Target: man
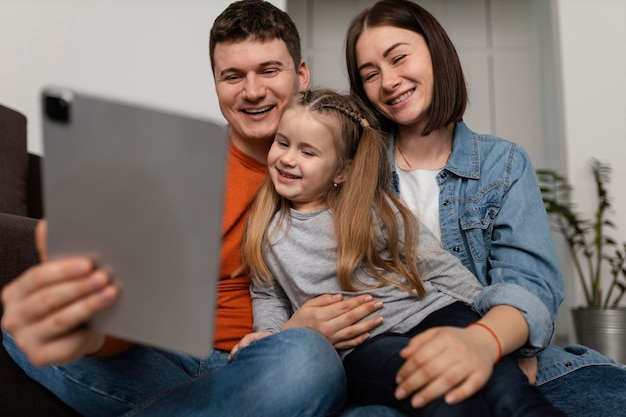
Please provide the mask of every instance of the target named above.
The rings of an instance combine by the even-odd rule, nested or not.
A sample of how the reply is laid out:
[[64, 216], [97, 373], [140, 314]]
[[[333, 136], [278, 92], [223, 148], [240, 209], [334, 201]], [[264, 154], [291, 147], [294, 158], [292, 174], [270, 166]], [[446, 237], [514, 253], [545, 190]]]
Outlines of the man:
[[[90, 416], [110, 416], [128, 413], [149, 415], [282, 416], [327, 415], [340, 410], [345, 399], [345, 378], [342, 366], [332, 346], [319, 333], [323, 334], [338, 348], [355, 345], [365, 339], [376, 318], [356, 323], [381, 305], [367, 298], [342, 301], [336, 296], [328, 295], [313, 301], [299, 311], [280, 333], [254, 343], [228, 360], [228, 352], [251, 328], [252, 319], [247, 276], [230, 277], [240, 264], [239, 246], [250, 200], [265, 173], [265, 160], [284, 107], [297, 91], [308, 86], [309, 70], [300, 55], [300, 42], [296, 27], [288, 15], [270, 4], [259, 0], [242, 0], [232, 4], [217, 18], [211, 31], [210, 52], [218, 101], [230, 128], [227, 189], [214, 351], [200, 359], [118, 340], [92, 331], [82, 325], [97, 312], [110, 306], [119, 295], [119, 290], [104, 271], [97, 269], [88, 259], [77, 257], [45, 261], [45, 223], [39, 224], [37, 240], [44, 262], [22, 274], [2, 291], [4, 343], [9, 353], [27, 373], [80, 413]], [[316, 328], [317, 333], [300, 327]]]

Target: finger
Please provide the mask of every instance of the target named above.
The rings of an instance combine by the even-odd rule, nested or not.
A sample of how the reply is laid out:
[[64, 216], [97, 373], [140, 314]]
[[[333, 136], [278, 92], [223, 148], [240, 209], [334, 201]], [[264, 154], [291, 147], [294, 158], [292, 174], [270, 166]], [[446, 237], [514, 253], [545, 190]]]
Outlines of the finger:
[[256, 334], [252, 333], [254, 334], [248, 334], [243, 337], [238, 344], [240, 350], [248, 346], [256, 340]]
[[[397, 399], [402, 400], [409, 397], [414, 393], [424, 388], [427, 384], [432, 382], [434, 378], [438, 377], [442, 370], [430, 363], [424, 364], [418, 360], [411, 356], [402, 367], [403, 377], [399, 377], [400, 371], [398, 374], [396, 381], [398, 384], [396, 388], [395, 395]], [[429, 359], [435, 360], [435, 356]]]
[[47, 342], [74, 331], [79, 327], [83, 325], [97, 313], [110, 305], [116, 300], [119, 295], [119, 290], [115, 285], [109, 284], [99, 291], [82, 298], [45, 317], [31, 326], [31, 333], [35, 335], [43, 342]]
[[[336, 304], [338, 313], [334, 317], [330, 319], [332, 325], [339, 329], [343, 329], [356, 323], [361, 321], [366, 317], [384, 307], [382, 301], [375, 299], [368, 295], [364, 296], [360, 296], [357, 300], [352, 299], [346, 300]], [[361, 327], [368, 327], [370, 331], [372, 323], [371, 324]]]
[[[365, 312], [367, 309], [370, 312], [382, 307], [382, 302], [379, 300], [375, 300], [371, 295], [367, 294], [363, 294], [358, 296], [349, 298], [336, 304], [341, 310], [343, 314], [357, 311], [358, 312], [360, 311]], [[381, 305], [373, 310], [371, 308], [372, 304], [376, 304], [377, 302]]]
[[307, 307], [319, 307], [326, 306], [342, 301], [343, 298], [341, 294], [324, 294], [308, 300], [303, 304], [302, 308]]
[[293, 327], [307, 327], [317, 331], [326, 337], [333, 343], [337, 341], [336, 333], [341, 331], [345, 328], [356, 323], [378, 309], [382, 308], [382, 302], [374, 300], [368, 295], [364, 295], [343, 301], [335, 301], [330, 304], [324, 304], [324, 299], [329, 300], [334, 296], [327, 297], [321, 296], [314, 299], [315, 303], [307, 302], [299, 309], [295, 313], [287, 323], [283, 326], [283, 330]]
[[44, 218], [37, 223], [35, 231], [35, 237], [36, 245], [40, 258], [42, 262], [46, 260], [47, 256], [47, 247], [46, 243], [47, 237], [47, 222]]
[[334, 345], [352, 340], [347, 346], [355, 346], [351, 343], [360, 343], [370, 337], [368, 332], [382, 323], [382, 316], [378, 315], [364, 320], [365, 318], [383, 307], [382, 301], [374, 300], [359, 305], [351, 310], [345, 311], [341, 314], [329, 319], [319, 321], [321, 322], [319, 331], [328, 338], [329, 341]]
[[85, 276], [92, 270], [93, 266], [92, 262], [88, 258], [78, 257], [73, 257], [53, 261], [32, 267], [19, 277], [6, 286], [3, 291], [3, 302], [10, 305], [12, 301], [23, 299], [30, 294], [50, 285], [63, 281], [70, 280]]
[[401, 350], [400, 355], [406, 359], [414, 355], [418, 351], [423, 349], [430, 344], [438, 341], [438, 337], [440, 333], [440, 328], [431, 328], [411, 338], [408, 344], [405, 348]]
[[467, 399], [479, 391], [485, 384], [488, 378], [489, 377], [476, 373], [475, 374], [471, 374], [457, 387], [445, 394], [445, 400], [447, 404], [456, 404]]
[[345, 349], [354, 347], [359, 345], [371, 337], [370, 331], [379, 326], [384, 322], [383, 316], [378, 315], [373, 318], [361, 321], [344, 328], [336, 333], [335, 338], [338, 341], [333, 344], [336, 349]]
[[81, 328], [52, 341], [48, 341], [25, 353], [27, 354], [30, 362], [36, 366], [45, 366], [53, 364], [63, 365], [85, 356], [89, 347], [95, 343], [95, 339], [102, 336], [86, 328]]
[[[343, 328], [347, 325], [352, 324], [366, 316], [373, 311], [382, 307], [382, 303], [379, 307], [373, 307], [378, 301], [374, 300], [371, 295], [367, 294], [361, 295], [344, 300], [341, 294], [326, 294], [310, 300], [303, 304], [302, 309], [313, 307], [324, 307], [317, 309], [316, 319], [322, 321], [326, 321], [343, 316]], [[346, 324], [346, 320], [352, 321]]]
[[8, 330], [26, 323], [38, 321], [67, 305], [86, 297], [90, 294], [97, 293], [101, 291], [110, 284], [110, 280], [107, 274], [103, 270], [98, 270], [84, 278], [61, 282], [55, 285], [47, 286], [38, 291], [34, 292], [23, 298], [20, 304], [13, 307], [8, 308], [7, 317], [4, 323]]
[[361, 344], [367, 340], [371, 337], [370, 333], [363, 333], [351, 339], [346, 340], [342, 339], [338, 342], [332, 345], [336, 350], [343, 350], [355, 347]]
[[445, 349], [445, 343], [443, 343], [436, 337], [438, 333], [435, 329], [430, 329], [412, 338], [406, 348], [400, 351], [400, 356], [406, 360], [400, 369], [397, 374], [396, 381], [400, 384], [407, 378], [414, 373], [421, 367], [436, 359], [437, 355]]
[[230, 354], [229, 352], [228, 360], [230, 361], [232, 359], [239, 349], [239, 344], [236, 344], [231, 350]]
[[[426, 379], [426, 383], [421, 386], [419, 390], [414, 391], [414, 393], [411, 397], [411, 404], [417, 408], [422, 407], [437, 398], [442, 396], [461, 384], [466, 377], [465, 371], [462, 364], [458, 363], [444, 369], [438, 368], [425, 369], [418, 372], [427, 375]], [[410, 382], [411, 378], [407, 381]], [[419, 381], [422, 383], [425, 381]]]

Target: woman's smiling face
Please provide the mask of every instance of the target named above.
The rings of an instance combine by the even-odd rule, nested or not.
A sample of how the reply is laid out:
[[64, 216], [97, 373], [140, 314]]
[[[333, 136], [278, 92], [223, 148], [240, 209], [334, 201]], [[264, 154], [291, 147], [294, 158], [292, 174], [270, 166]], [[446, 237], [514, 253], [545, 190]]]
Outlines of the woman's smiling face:
[[432, 101], [434, 81], [431, 56], [424, 39], [419, 33], [391, 26], [379, 26], [365, 29], [361, 34], [356, 44], [356, 52], [357, 64], [365, 92], [370, 102], [384, 115], [401, 126], [417, 126], [420, 132], [425, 124]]

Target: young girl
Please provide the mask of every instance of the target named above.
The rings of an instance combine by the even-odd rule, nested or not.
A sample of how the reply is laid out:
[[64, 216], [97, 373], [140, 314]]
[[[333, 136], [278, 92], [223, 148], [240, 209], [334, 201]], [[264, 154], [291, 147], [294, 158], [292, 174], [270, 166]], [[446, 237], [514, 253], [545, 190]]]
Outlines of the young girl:
[[[389, 189], [391, 171], [387, 155], [387, 142], [377, 127], [374, 116], [356, 99], [323, 89], [300, 93], [295, 103], [284, 112], [274, 141], [268, 155], [269, 174], [259, 190], [248, 221], [242, 249], [244, 264], [253, 278], [252, 293], [255, 333], [244, 337], [236, 349], [240, 349], [259, 338], [279, 331], [291, 314], [307, 300], [325, 293], [342, 293], [345, 297], [367, 292], [384, 303], [385, 321], [372, 332], [373, 339], [353, 349], [340, 352], [348, 378], [349, 398], [354, 403], [390, 405], [410, 415], [553, 416], [562, 415], [530, 385], [512, 357], [502, 358], [501, 342], [468, 305], [482, 288], [473, 275], [454, 257], [439, 247], [436, 239], [423, 227], [419, 227], [413, 215]], [[475, 326], [483, 329], [485, 337], [492, 338], [492, 350], [484, 353], [495, 366], [492, 377], [483, 390], [466, 401], [451, 406], [441, 399], [417, 409], [407, 400], [400, 401], [395, 398], [396, 374], [405, 361], [400, 354], [413, 336], [431, 327], [443, 325], [460, 327]]]

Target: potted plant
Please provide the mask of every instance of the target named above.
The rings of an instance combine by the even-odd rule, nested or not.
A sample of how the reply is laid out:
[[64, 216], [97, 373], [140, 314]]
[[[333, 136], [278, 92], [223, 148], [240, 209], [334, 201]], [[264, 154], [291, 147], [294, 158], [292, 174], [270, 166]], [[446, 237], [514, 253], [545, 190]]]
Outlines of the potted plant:
[[591, 171], [595, 182], [597, 203], [592, 220], [582, 218], [574, 208], [571, 198], [572, 188], [566, 178], [551, 170], [539, 169], [537, 173], [544, 203], [553, 229], [563, 236], [572, 261], [574, 272], [578, 277], [585, 297], [585, 305], [572, 310], [578, 342], [595, 349], [621, 362], [626, 364], [626, 308], [621, 307], [620, 303], [626, 294], [626, 242], [618, 243], [611, 237], [610, 232], [616, 228], [608, 216], [611, 210], [611, 203], [607, 189], [611, 171], [610, 167], [593, 158], [591, 165]]

